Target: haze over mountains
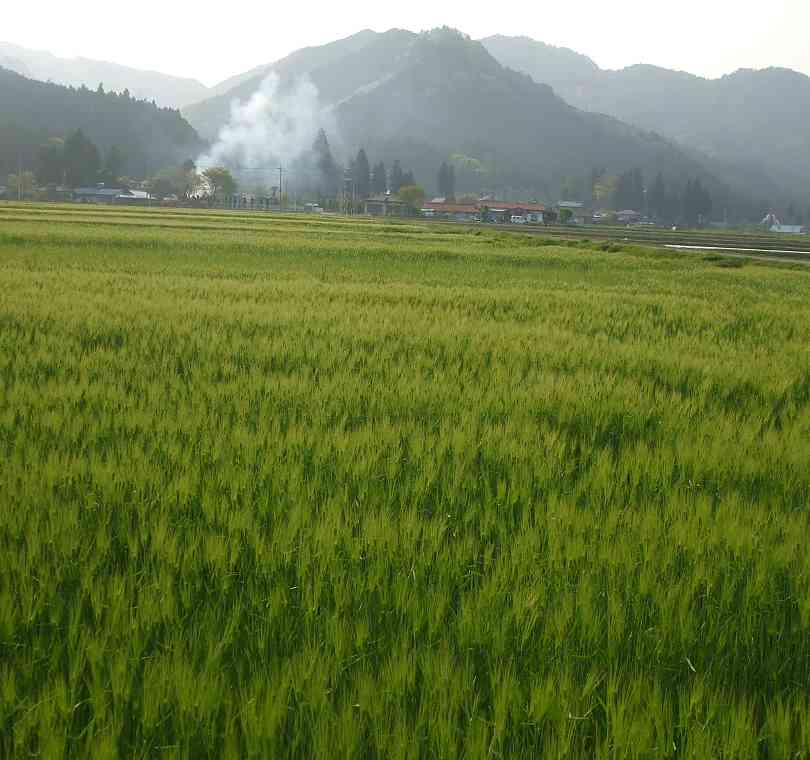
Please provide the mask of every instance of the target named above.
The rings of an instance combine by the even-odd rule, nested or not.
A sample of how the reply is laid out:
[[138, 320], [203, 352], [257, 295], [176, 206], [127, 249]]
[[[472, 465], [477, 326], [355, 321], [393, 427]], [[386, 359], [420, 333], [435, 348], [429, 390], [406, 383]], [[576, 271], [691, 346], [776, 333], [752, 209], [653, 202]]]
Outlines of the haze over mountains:
[[127, 89], [135, 99], [154, 100], [161, 106], [178, 108], [211, 96], [211, 91], [201, 83], [193, 79], [176, 77], [158, 72], [146, 71], [109, 62], [83, 58], [60, 58], [48, 52], [32, 50], [6, 42], [0, 42], [0, 66], [32, 79], [76, 87], [85, 86], [94, 90], [101, 83], [106, 90], [122, 91]]
[[[648, 172], [663, 171], [675, 177], [702, 173], [721, 195], [721, 186], [753, 199], [800, 196], [810, 176], [806, 150], [801, 158], [795, 155], [807, 137], [797, 126], [798, 113], [810, 114], [802, 103], [780, 103], [779, 126], [774, 130], [765, 103], [798, 82], [810, 84], [810, 78], [789, 71], [744, 72], [714, 81], [644, 65], [619, 72], [605, 72], [584, 55], [523, 38], [490, 37], [483, 41], [488, 57], [475, 41], [456, 39], [454, 53], [446, 35], [442, 45], [426, 46], [422, 36], [398, 29], [379, 34], [367, 30], [328, 45], [305, 49], [228, 81], [233, 87], [219, 86], [217, 96], [184, 109], [184, 114], [203, 136], [212, 140], [228, 119], [232, 100], [246, 101], [271, 69], [288, 81], [307, 74], [317, 86], [325, 105], [336, 108], [346, 143], [374, 146], [387, 155], [399, 143], [411, 143], [412, 155], [406, 158], [415, 168], [451, 153], [463, 153], [485, 162], [505, 183], [542, 191], [535, 179], [542, 173], [546, 187], [582, 177], [590, 168], [620, 169], [628, 160]], [[394, 93], [410, 75], [421, 85]], [[529, 74], [537, 85], [522, 81], [504, 67]], [[593, 113], [607, 114], [626, 123], [597, 118]], [[566, 103], [591, 113], [586, 115], [566, 107]], [[558, 98], [539, 85], [550, 84]], [[773, 133], [786, 133], [773, 145]], [[579, 127], [572, 129], [567, 124], [572, 117]]]
[[567, 49], [553, 47], [525, 37], [492, 36], [481, 41], [489, 52], [503, 64], [548, 84], [569, 103], [585, 110], [607, 114], [640, 127], [656, 131], [705, 154], [723, 166], [771, 189], [781, 188], [784, 194], [808, 194], [810, 182], [810, 77], [788, 69], [740, 70], [718, 79], [706, 79], [687, 73], [646, 65], [636, 65], [617, 71], [601, 70], [591, 59]]
[[794, 201], [806, 205], [810, 176], [810, 78], [786, 69], [743, 70], [714, 81], [642, 64], [618, 71], [604, 71], [585, 55], [525, 38], [495, 36], [476, 42], [449, 28], [421, 34], [395, 29], [382, 33], [366, 30], [326, 45], [301, 49], [274, 63], [262, 65], [208, 89], [198, 82], [85, 59], [66, 60], [0, 43], [0, 65], [30, 77], [118, 90], [168, 106], [183, 106], [182, 113], [202, 137], [213, 142], [230, 119], [233, 102], [247, 103], [271, 71], [278, 75], [280, 92], [290, 91], [304, 77], [318, 89], [320, 103], [329, 114], [329, 138], [339, 160], [346, 162], [362, 145], [375, 160], [401, 160], [431, 192], [439, 163], [453, 156], [459, 159], [459, 190], [491, 189], [497, 192], [551, 198], [573, 188], [583, 198], [590, 194], [590, 174], [597, 169], [616, 175], [637, 168], [643, 171], [649, 185], [660, 171], [676, 191], [690, 178], [700, 178], [711, 190], [718, 207], [730, 205], [753, 216], [765, 204]]
[[36, 165], [38, 152], [53, 138], [64, 139], [76, 130], [81, 130], [106, 157], [114, 147], [121, 152], [121, 173], [129, 176], [145, 176], [162, 168], [195, 157], [205, 146], [196, 132], [176, 110], [158, 107], [150, 102], [139, 100], [125, 94], [73, 88], [29, 79], [7, 69], [0, 69], [0, 185], [7, 174], [17, 171], [18, 163], [25, 169]]
[[226, 93], [184, 109], [184, 114], [205, 138], [214, 139], [230, 117], [231, 102], [247, 100], [272, 69], [288, 87], [305, 75], [317, 86], [323, 105], [333, 109], [339, 130], [338, 139], [350, 151], [360, 145], [390, 161], [396, 157], [414, 168], [418, 177], [431, 178], [440, 162], [452, 154], [464, 154], [481, 164], [475, 183], [510, 184], [541, 193], [555, 180], [559, 185], [570, 176], [581, 177], [599, 162], [623, 166], [633, 162], [649, 168], [663, 167], [676, 173], [699, 172], [701, 168], [670, 143], [607, 118], [578, 111], [562, 101], [549, 88], [503, 67], [479, 44], [450, 29], [420, 35], [404, 30], [391, 30], [382, 34], [366, 31], [328, 45], [301, 50], [276, 63], [260, 68]]

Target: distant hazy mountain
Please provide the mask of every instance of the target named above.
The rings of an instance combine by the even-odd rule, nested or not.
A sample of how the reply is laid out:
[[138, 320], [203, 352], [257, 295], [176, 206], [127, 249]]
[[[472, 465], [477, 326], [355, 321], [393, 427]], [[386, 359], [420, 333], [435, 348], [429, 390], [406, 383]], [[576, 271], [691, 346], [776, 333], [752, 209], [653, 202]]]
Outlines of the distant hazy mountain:
[[658, 132], [695, 149], [737, 172], [792, 193], [807, 195], [810, 181], [810, 77], [787, 69], [742, 70], [714, 80], [647, 65], [638, 65], [615, 71], [602, 70], [585, 56], [526, 38], [495, 36], [481, 42], [504, 65], [530, 75], [535, 81], [547, 83], [567, 101], [580, 108], [608, 114], [627, 122]]
[[0, 42], [0, 66], [31, 78], [77, 87], [83, 85], [94, 90], [101, 82], [106, 90], [122, 91], [128, 89], [133, 98], [157, 101], [158, 105], [176, 108], [201, 100], [209, 96], [208, 88], [196, 80], [176, 77], [156, 72], [141, 70], [112, 63], [84, 58], [67, 59], [57, 57], [48, 52], [29, 50], [10, 43]]
[[208, 95], [208, 99], [223, 95], [244, 95], [244, 88], [239, 87], [248, 82], [247, 89], [254, 91], [262, 79], [273, 69], [281, 71], [289, 70], [294, 67], [310, 69], [326, 65], [348, 53], [360, 50], [377, 36], [372, 30], [364, 30], [349, 37], [319, 46], [307, 47], [296, 51], [278, 62], [265, 64], [227, 79], [211, 88]]
[[159, 107], [149, 102], [109, 92], [102, 94], [90, 89], [74, 89], [59, 85], [32, 80], [0, 67], [0, 178], [15, 170], [20, 160], [25, 168], [35, 167], [37, 151], [50, 138], [65, 138], [79, 128], [98, 147], [103, 157], [115, 145], [123, 156], [123, 174], [138, 176], [196, 157], [206, 146], [195, 131], [177, 110]]
[[[320, 46], [303, 48], [276, 62], [257, 67], [249, 71], [231, 78], [213, 88], [214, 95], [206, 100], [191, 105], [183, 109], [184, 114], [195, 127], [201, 135], [208, 139], [215, 139], [221, 128], [229, 119], [231, 102], [235, 99], [241, 101], [247, 100], [259, 87], [263, 80], [273, 70], [281, 77], [291, 80], [306, 74], [311, 74], [317, 71], [326, 76], [331, 68], [340, 62], [340, 66], [331, 70], [334, 76], [346, 82], [353, 81], [346, 70], [345, 59], [365, 50], [364, 59], [370, 63], [370, 48], [382, 42], [388, 41], [395, 45], [403, 39], [411, 40], [414, 35], [409, 32], [389, 32], [382, 36], [368, 29], [346, 38]], [[375, 72], [367, 71], [360, 75], [366, 82]]]
[[[563, 95], [563, 90], [568, 90], [580, 83], [589, 83], [599, 74], [600, 70], [596, 63], [586, 56], [567, 48], [551, 46], [527, 37], [511, 37], [497, 35], [480, 40], [486, 49], [501, 63], [509, 68], [529, 74], [535, 81], [549, 85]], [[542, 72], [542, 79], [535, 76], [536, 72]]]
[[721, 194], [725, 190], [695, 158], [684, 153], [674, 143], [606, 116], [587, 113], [569, 106], [548, 87], [499, 64], [482, 45], [450, 29], [419, 35], [399, 29], [380, 34], [367, 32], [318, 48], [302, 50], [248, 78], [223, 95], [183, 109], [188, 119], [205, 137], [213, 138], [228, 119], [232, 100], [246, 100], [272, 68], [285, 83], [307, 74], [318, 88], [323, 105], [332, 106], [343, 144], [349, 153], [364, 145], [373, 160], [401, 160], [432, 191], [439, 163], [455, 153], [468, 157], [471, 170], [461, 174], [460, 184], [473, 191], [484, 186], [552, 198], [569, 178], [583, 182], [595, 166], [619, 172], [637, 166], [650, 173], [664, 171], [673, 181], [700, 175]]

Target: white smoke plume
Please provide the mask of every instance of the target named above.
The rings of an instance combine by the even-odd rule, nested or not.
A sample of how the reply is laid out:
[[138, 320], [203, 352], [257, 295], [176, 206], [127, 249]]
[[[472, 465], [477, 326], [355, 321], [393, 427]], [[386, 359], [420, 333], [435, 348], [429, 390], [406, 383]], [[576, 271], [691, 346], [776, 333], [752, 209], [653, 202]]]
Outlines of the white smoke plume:
[[320, 107], [318, 89], [308, 78], [302, 78], [289, 87], [281, 87], [279, 77], [271, 72], [247, 102], [232, 102], [230, 122], [220, 131], [218, 140], [208, 153], [199, 158], [197, 164], [201, 170], [220, 165], [229, 166], [238, 172], [240, 168], [270, 170], [280, 164], [288, 167], [311, 149], [319, 128], [323, 126], [328, 129], [331, 120], [328, 112]]

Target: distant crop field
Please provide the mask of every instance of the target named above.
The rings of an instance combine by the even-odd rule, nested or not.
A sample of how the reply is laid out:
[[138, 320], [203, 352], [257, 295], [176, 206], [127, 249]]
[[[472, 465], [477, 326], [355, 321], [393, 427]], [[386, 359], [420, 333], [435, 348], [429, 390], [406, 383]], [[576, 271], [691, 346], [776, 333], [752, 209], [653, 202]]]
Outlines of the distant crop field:
[[279, 758], [810, 758], [810, 269], [706, 256], [512, 236], [478, 228], [221, 213], [0, 205], [0, 757]]

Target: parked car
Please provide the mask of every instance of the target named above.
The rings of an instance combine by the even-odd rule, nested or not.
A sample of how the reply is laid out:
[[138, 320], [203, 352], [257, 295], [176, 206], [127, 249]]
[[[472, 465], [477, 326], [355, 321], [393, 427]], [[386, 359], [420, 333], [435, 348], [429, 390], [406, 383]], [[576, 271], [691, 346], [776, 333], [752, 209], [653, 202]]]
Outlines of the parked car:
[[511, 215], [511, 223], [516, 224], [526, 224], [527, 220], [525, 216], [519, 215]]

